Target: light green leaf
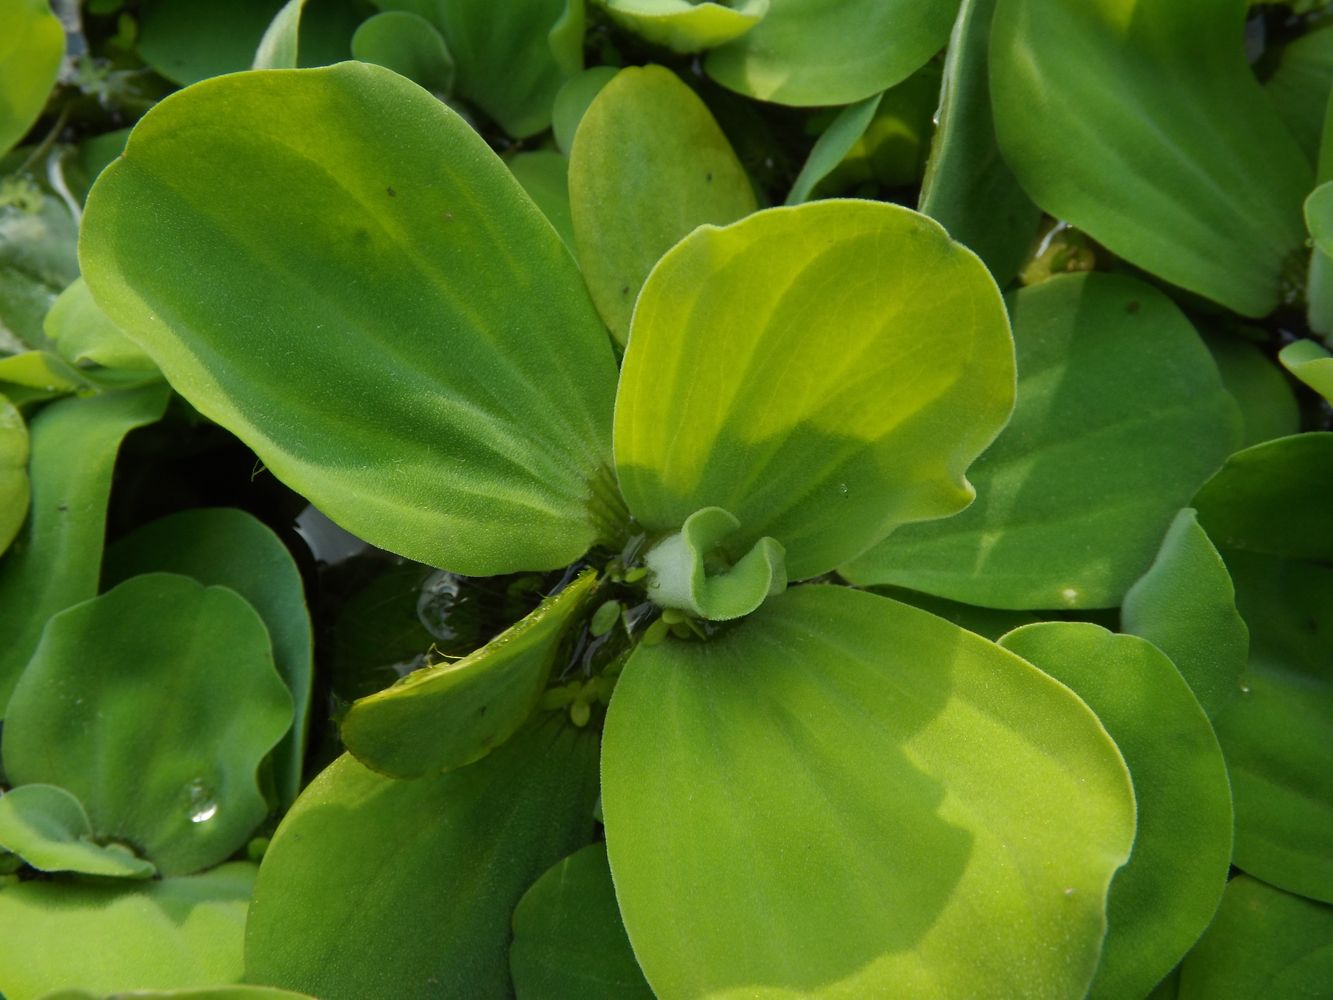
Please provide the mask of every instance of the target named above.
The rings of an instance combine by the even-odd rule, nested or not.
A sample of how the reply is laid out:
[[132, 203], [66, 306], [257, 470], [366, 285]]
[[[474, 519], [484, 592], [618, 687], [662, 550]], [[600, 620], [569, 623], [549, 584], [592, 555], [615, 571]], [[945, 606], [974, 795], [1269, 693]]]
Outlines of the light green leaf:
[[1026, 625], [1002, 638], [999, 643], [1068, 686], [1090, 706], [1115, 741], [1131, 773], [1137, 807], [1137, 829], [1132, 856], [1112, 881], [1107, 913], [1109, 926], [1088, 1000], [1116, 1000], [1145, 996], [1181, 959], [1207, 927], [1221, 899], [1230, 867], [1232, 843], [1232, 806], [1227, 770], [1216, 736], [1198, 701], [1169, 659], [1149, 642], [1134, 636], [1116, 635], [1092, 624], [1063, 622]]
[[0, 988], [8, 1000], [35, 1000], [56, 989], [81, 989], [99, 995], [133, 990], [207, 986], [236, 982], [242, 976], [242, 942], [248, 902], [257, 867], [247, 863], [230, 863], [199, 875], [131, 883], [92, 884], [30, 881], [0, 891]]
[[861, 139], [870, 125], [882, 100], [883, 94], [877, 94], [843, 108], [818, 138], [784, 202], [788, 207], [809, 201], [815, 187], [835, 170]]
[[1004, 424], [1013, 402], [1012, 344], [998, 291], [981, 262], [924, 216], [888, 203], [830, 200], [764, 211], [726, 228], [702, 227], [671, 250], [650, 274], [636, 309], [617, 402], [614, 444], [620, 485], [632, 512], [649, 532], [673, 533], [701, 506], [721, 506], [742, 522], [731, 549], [741, 554], [766, 535], [786, 548], [787, 577], [795, 581], [825, 573], [909, 521], [947, 516], [966, 506], [974, 494], [963, 473]]
[[1320, 185], [1313, 190], [1305, 201], [1304, 206], [1305, 219], [1310, 235], [1319, 251], [1325, 254], [1333, 254], [1333, 180]]
[[1059, 276], [1016, 293], [1011, 302], [1019, 377], [1017, 405], [1009, 425], [971, 471], [979, 499], [969, 510], [945, 522], [906, 527], [842, 571], [856, 583], [891, 583], [969, 603], [1011, 609], [1114, 607], [1148, 567], [1171, 520], [1236, 445], [1239, 417], [1203, 344], [1185, 317], [1163, 294], [1135, 279], [1105, 273]]
[[1267, 997], [1324, 999], [1333, 994], [1333, 908], [1285, 892], [1242, 874], [1229, 883], [1216, 919], [1182, 966], [1177, 1000], [1255, 1000]]
[[636, 962], [618, 910], [604, 842], [587, 846], [551, 868], [526, 892], [513, 913], [513, 940], [508, 957], [517, 1000], [588, 1000], [597, 996], [622, 1000], [651, 1000], [654, 996]]
[[1289, 381], [1267, 355], [1256, 346], [1236, 337], [1206, 336], [1205, 343], [1212, 354], [1224, 385], [1239, 405], [1243, 428], [1240, 446], [1246, 447], [1279, 437], [1297, 433], [1300, 428], [1300, 414], [1296, 398]]
[[87, 813], [77, 797], [59, 786], [27, 783], [0, 796], [0, 845], [18, 855], [32, 867], [48, 872], [76, 872], [94, 875], [130, 878], [150, 878], [156, 873], [155, 867], [149, 862], [137, 857], [129, 847], [117, 843], [102, 844], [97, 841]]
[[76, 392], [87, 392], [91, 387], [78, 371], [57, 354], [42, 350], [34, 350], [0, 357], [0, 382], [20, 403], [47, 399]]
[[37, 643], [48, 617], [96, 595], [113, 465], [122, 440], [130, 430], [161, 418], [169, 395], [163, 385], [143, 389], [64, 400], [45, 406], [30, 423], [30, 474], [32, 497], [30, 518], [0, 563], [0, 634], [6, 638], [0, 645], [0, 715]]
[[977, 252], [1003, 287], [1018, 273], [1034, 241], [1041, 213], [1024, 192], [1000, 154], [995, 134], [989, 77], [989, 47], [996, 0], [963, 0], [946, 55], [936, 129], [917, 208], [941, 223], [955, 239]]
[[699, 2], [695, 0], [600, 0], [601, 5], [616, 23], [648, 41], [680, 53], [693, 53], [716, 47], [740, 37], [753, 28], [768, 11], [769, 0], [727, 0], [723, 2]]
[[146, 991], [136, 990], [132, 993], [118, 993], [107, 996], [74, 990], [64, 990], [46, 995], [42, 1000], [315, 1000], [306, 995], [267, 987], [237, 985], [220, 987], [158, 991]]
[[1223, 467], [1200, 488], [1192, 504], [1197, 508], [1200, 522], [1220, 547], [1319, 560], [1333, 559], [1333, 519], [1329, 515], [1330, 484], [1333, 480], [1333, 432], [1311, 432], [1275, 439], [1233, 454]]
[[28, 471], [29, 445], [29, 433], [20, 413], [4, 396], [0, 394], [0, 555], [4, 552], [17, 535], [27, 516], [30, 504], [30, 489]]
[[1265, 88], [1279, 117], [1298, 140], [1307, 157], [1312, 161], [1317, 158], [1333, 76], [1333, 26], [1326, 25], [1309, 31], [1293, 39], [1282, 48], [1276, 68], [1265, 82]]
[[300, 571], [288, 549], [272, 530], [244, 511], [220, 508], [198, 508], [174, 514], [141, 527], [120, 539], [107, 551], [103, 582], [105, 589], [139, 574], [164, 571], [192, 577], [204, 585], [227, 587], [239, 594], [258, 612], [268, 630], [276, 669], [290, 693], [293, 706], [292, 727], [274, 753], [275, 781], [282, 805], [290, 805], [299, 790], [306, 740], [306, 722], [311, 696], [313, 661], [313, 638]]
[[74, 365], [91, 363], [105, 367], [156, 372], [156, 367], [149, 356], [114, 325], [97, 306], [84, 280], [80, 277], [61, 293], [44, 319], [44, 333], [55, 345], [65, 360]]
[[511, 914], [522, 895], [547, 868], [591, 840], [597, 784], [596, 735], [570, 728], [561, 716], [548, 716], [475, 764], [440, 775], [405, 782], [377, 776], [345, 754], [315, 779], [283, 822], [265, 856], [247, 931], [247, 980], [304, 990], [321, 997], [392, 997], [396, 1000], [506, 997], [510, 992], [508, 953]]
[[566, 566], [599, 538], [613, 541], [623, 523], [606, 467], [615, 372], [612, 352], [573, 262], [554, 231], [480, 137], [436, 98], [388, 70], [362, 62], [322, 70], [255, 72], [205, 82], [162, 101], [137, 126], [123, 157], [104, 172], [88, 201], [81, 246], [87, 284], [108, 316], [147, 350], [182, 396], [252, 446], [267, 468], [342, 526], [377, 545], [430, 564], [473, 575]]
[[468, 657], [414, 672], [394, 686], [356, 702], [342, 723], [341, 734], [345, 746], [362, 764], [385, 776], [411, 778], [460, 767], [482, 758], [511, 737], [532, 714], [547, 683], [560, 644], [570, 624], [598, 583], [595, 572], [587, 571], [514, 626]]
[[1240, 552], [1225, 553], [1236, 586], [1237, 603], [1251, 633], [1250, 661], [1239, 687], [1240, 694], [1214, 720], [1231, 773], [1236, 812], [1235, 864], [1249, 873], [1289, 891], [1333, 903], [1333, 641], [1333, 568]]
[[672, 997], [910, 997], [921, 1000], [1082, 997], [1097, 965], [1110, 877], [1128, 856], [1134, 833], [1134, 806], [1128, 774], [1114, 745], [1087, 707], [1064, 687], [1011, 654], [932, 615], [886, 599], [838, 587], [803, 585], [767, 602], [753, 616], [706, 642], [666, 642], [636, 649], [617, 685], [605, 724], [602, 772], [607, 845], [620, 908], [637, 957], [657, 995]]
[[646, 554], [644, 562], [649, 572], [648, 596], [661, 607], [682, 610], [698, 617], [714, 621], [725, 621], [748, 615], [767, 598], [782, 593], [786, 589], [785, 553], [781, 544], [768, 537], [760, 538], [745, 554], [734, 560], [727, 558], [725, 544], [741, 525], [728, 511], [715, 507], [705, 507], [686, 518], [681, 531], [664, 539]]
[[1246, 59], [1242, 40], [1248, 0], [1084, 0], [998, 0], [991, 44], [991, 74], [999, 147], [1025, 190], [1041, 208], [1083, 230], [1118, 255], [1157, 276], [1250, 317], [1273, 311], [1304, 264], [1300, 204], [1312, 186], [1311, 164], [1274, 112]]
[[1279, 353], [1279, 360], [1286, 369], [1329, 402], [1333, 404], [1333, 355], [1313, 340], [1300, 340], [1287, 345]]
[[1147, 639], [1170, 657], [1211, 720], [1237, 694], [1239, 680], [1248, 659], [1249, 632], [1236, 609], [1234, 587], [1224, 561], [1198, 522], [1195, 510], [1186, 507], [1176, 517], [1165, 536], [1154, 562], [1126, 593], [1121, 612], [1123, 631]]
[[454, 60], [441, 34], [428, 20], [409, 11], [384, 11], [368, 19], [360, 25], [350, 41], [353, 58], [387, 67], [437, 94], [446, 95], [452, 92], [456, 70]]
[[557, 149], [566, 154], [570, 153], [577, 128], [588, 108], [597, 95], [620, 71], [617, 67], [600, 65], [582, 71], [565, 82], [557, 93], [554, 101], [552, 129]]
[[48, 0], [0, 0], [0, 23], [6, 27], [0, 43], [0, 153], [4, 153], [20, 141], [39, 116], [57, 79], [65, 48], [65, 35], [59, 19], [52, 13]]
[[755, 27], [740, 38], [711, 52], [704, 63], [707, 73], [725, 87], [760, 100], [799, 106], [840, 105], [860, 101], [905, 79], [945, 46], [959, 0], [771, 0], [769, 10]]
[[569, 187], [572, 219], [579, 260], [594, 303], [618, 341], [625, 343], [637, 295], [650, 271], [665, 252], [702, 223], [727, 224], [755, 211], [754, 192], [728, 141], [702, 101], [669, 70], [656, 66], [626, 68], [600, 90], [580, 120], [570, 153]]
[[554, 150], [534, 150], [518, 153], [506, 161], [510, 171], [558, 234], [571, 254], [576, 252], [568, 184], [568, 159]]
[[298, 46], [302, 12], [306, 0], [287, 0], [266, 28], [258, 44], [251, 67], [255, 69], [295, 69], [298, 64]]
[[137, 577], [52, 617], [12, 696], [2, 735], [6, 776], [16, 783], [46, 782], [69, 790], [86, 806], [97, 835], [131, 843], [166, 875], [187, 874], [218, 863], [242, 846], [269, 811], [256, 779], [260, 764], [287, 731], [292, 719], [291, 700], [275, 670], [267, 632], [257, 612], [236, 592], [173, 574], [153, 573]]

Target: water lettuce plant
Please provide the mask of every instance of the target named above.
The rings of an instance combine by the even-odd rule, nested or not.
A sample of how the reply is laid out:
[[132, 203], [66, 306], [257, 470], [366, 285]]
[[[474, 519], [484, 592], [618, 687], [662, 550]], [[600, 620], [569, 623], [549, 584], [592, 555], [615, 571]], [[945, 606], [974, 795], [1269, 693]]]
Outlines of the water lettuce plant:
[[[67, 58], [54, 85], [37, 56], [0, 63], [0, 145], [14, 132], [0, 211], [0, 331], [0, 624], [0, 991], [11, 1000], [137, 996], [216, 998], [616, 997], [1179, 998], [1329, 995], [1333, 890], [1333, 533], [1333, 368], [1322, 343], [1327, 164], [1313, 162], [1333, 73], [1310, 58], [1322, 21], [1226, 4], [956, 0], [921, 3], [415, 0], [72, 5], [62, 22], [41, 2], [0, 0], [35, 38], [63, 22]], [[99, 121], [106, 108], [134, 108], [134, 130], [66, 147], [66, 121]], [[1267, 88], [1246, 56], [1245, 32], [1265, 34]]]

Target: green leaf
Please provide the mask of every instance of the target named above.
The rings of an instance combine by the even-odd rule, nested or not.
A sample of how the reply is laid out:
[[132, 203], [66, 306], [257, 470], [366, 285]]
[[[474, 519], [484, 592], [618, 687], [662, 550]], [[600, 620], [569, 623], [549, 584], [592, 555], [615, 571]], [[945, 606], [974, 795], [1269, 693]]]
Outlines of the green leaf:
[[[683, 610], [695, 616], [714, 621], [730, 620], [749, 614], [769, 597], [782, 593], [786, 589], [785, 553], [781, 544], [768, 537], [760, 538], [743, 556], [733, 561], [727, 558], [724, 544], [741, 525], [728, 511], [715, 507], [706, 507], [689, 516], [679, 532], [661, 541], [645, 555], [645, 564], [650, 572], [647, 594], [659, 607]], [[715, 568], [718, 561], [726, 568]]]
[[1278, 890], [1256, 879], [1241, 875], [1229, 882], [1215, 921], [1185, 962], [1181, 970], [1178, 1000], [1253, 1000], [1260, 997], [1323, 998], [1329, 996], [1329, 983], [1333, 981], [1333, 908]]
[[[58, 355], [41, 349], [0, 357], [0, 385], [4, 385], [22, 403], [27, 401], [42, 400], [71, 393], [88, 391], [89, 385], [79, 372]], [[26, 389], [29, 394], [26, 400], [19, 394]]]
[[1014, 419], [971, 471], [979, 499], [969, 510], [945, 522], [906, 527], [842, 571], [856, 583], [891, 583], [969, 603], [1000, 608], [1113, 608], [1150, 563], [1171, 520], [1235, 446], [1240, 421], [1199, 336], [1169, 299], [1141, 281], [1117, 275], [1082, 274], [1057, 277], [1016, 293], [1011, 302], [1019, 379]]
[[1232, 843], [1232, 806], [1227, 770], [1216, 736], [1198, 701], [1170, 660], [1149, 642], [1134, 636], [1117, 635], [1092, 624], [1063, 622], [1028, 625], [1002, 638], [999, 643], [1070, 687], [1092, 709], [1115, 741], [1131, 773], [1137, 807], [1137, 828], [1132, 856], [1113, 878], [1107, 909], [1108, 928], [1097, 973], [1088, 995], [1091, 1000], [1115, 1000], [1145, 996], [1181, 959], [1208, 925], [1222, 897], [1230, 867]]
[[945, 46], [959, 0], [771, 0], [767, 13], [754, 28], [740, 38], [711, 52], [704, 63], [707, 73], [725, 87], [760, 100], [799, 106], [842, 105], [865, 99], [904, 80]]
[[966, 506], [974, 494], [963, 473], [1005, 422], [1013, 400], [1012, 344], [998, 291], [981, 262], [928, 219], [894, 204], [830, 200], [764, 211], [723, 229], [703, 226], [671, 250], [650, 274], [636, 308], [616, 409], [615, 444], [618, 477], [629, 508], [649, 532], [671, 533], [701, 506], [723, 507], [742, 522], [731, 549], [741, 553], [768, 535], [785, 547], [788, 579], [797, 580], [825, 573], [909, 521], [947, 516]]
[[935, 134], [919, 199], [919, 210], [940, 222], [954, 238], [978, 253], [1002, 287], [1017, 274], [1033, 244], [1041, 214], [1020, 186], [999, 151], [996, 139], [989, 76], [989, 47], [996, 0], [963, 0], [947, 51]]
[[1333, 432], [1311, 432], [1277, 439], [1236, 452], [1199, 490], [1193, 501], [1202, 525], [1221, 547], [1318, 560], [1333, 559], [1333, 520], [1329, 516], [1329, 485], [1333, 480]]
[[133, 429], [161, 418], [169, 395], [163, 385], [143, 389], [64, 400], [45, 406], [30, 423], [30, 474], [32, 501], [29, 519], [0, 564], [0, 646], [0, 716], [38, 640], [48, 617], [97, 594], [108, 497], [116, 454], [125, 435]]
[[299, 791], [312, 684], [313, 638], [300, 572], [288, 549], [273, 531], [244, 511], [221, 508], [198, 508], [173, 514], [136, 529], [108, 549], [102, 585], [106, 588], [143, 573], [168, 572], [192, 577], [204, 585], [230, 588], [244, 598], [259, 614], [268, 630], [276, 669], [290, 693], [293, 706], [292, 727], [274, 753], [276, 787], [283, 805], [290, 805]]
[[727, 0], [723, 2], [698, 2], [694, 0], [600, 0], [601, 4], [614, 22], [654, 44], [666, 47], [678, 53], [694, 53], [717, 47], [740, 37], [753, 28], [768, 11], [770, 0]]
[[453, 89], [456, 68], [453, 57], [439, 31], [426, 19], [409, 11], [386, 11], [371, 17], [360, 25], [350, 41], [353, 58], [387, 67], [435, 93], [447, 96]]
[[525, 893], [514, 912], [510, 965], [517, 1000], [586, 1000], [593, 997], [613, 997], [617, 1000], [652, 1000], [653, 994], [636, 962], [618, 910], [604, 842], [587, 846], [551, 868]]
[[522, 895], [548, 867], [591, 840], [597, 784], [596, 735], [570, 728], [560, 716], [548, 716], [475, 764], [440, 775], [405, 782], [377, 776], [345, 754], [315, 779], [283, 822], [265, 856], [247, 931], [246, 979], [329, 996], [436, 1000], [440, 997], [500, 998], [510, 994], [508, 955], [511, 913]]
[[815, 142], [785, 201], [788, 207], [809, 201], [815, 187], [833, 172], [862, 138], [874, 118], [884, 94], [876, 94], [842, 109]]
[[625, 343], [637, 295], [650, 271], [666, 251], [701, 224], [728, 224], [754, 211], [756, 204], [752, 187], [733, 150], [704, 103], [669, 70], [656, 66], [626, 68], [602, 88], [581, 118], [570, 152], [570, 205], [579, 258], [593, 301], [617, 340]]
[[306, 995], [267, 987], [237, 985], [220, 987], [161, 991], [145, 991], [137, 990], [129, 994], [120, 993], [108, 996], [73, 990], [64, 990], [44, 996], [42, 1000], [315, 1000]]
[[67, 871], [96, 875], [130, 878], [150, 878], [157, 872], [154, 865], [135, 856], [133, 850], [121, 844], [98, 844], [87, 813], [77, 797], [57, 785], [29, 784], [20, 786], [0, 796], [0, 845], [18, 855], [32, 867], [48, 872]]
[[94, 364], [104, 367], [155, 372], [156, 367], [148, 355], [115, 326], [97, 306], [84, 280], [80, 277], [60, 294], [45, 317], [44, 332], [55, 345], [64, 359], [73, 365]]
[[100, 995], [130, 990], [212, 986], [239, 981], [242, 973], [242, 943], [248, 901], [257, 869], [250, 863], [230, 863], [199, 875], [133, 883], [96, 884], [29, 881], [0, 891], [0, 988], [8, 1000], [35, 1000], [56, 989], [81, 989]]
[[1227, 552], [1227, 561], [1236, 585], [1238, 606], [1252, 634], [1249, 666], [1240, 683], [1239, 694], [1214, 721], [1230, 769], [1236, 812], [1235, 865], [1283, 889], [1333, 903], [1333, 641], [1333, 568], [1240, 552]]
[[1121, 612], [1122, 630], [1148, 640], [1170, 657], [1211, 720], [1237, 694], [1239, 679], [1245, 668], [1249, 649], [1249, 632], [1235, 607], [1235, 590], [1224, 561], [1198, 522], [1195, 510], [1188, 508], [1181, 510], [1166, 533], [1154, 562], [1126, 593]]
[[557, 148], [563, 153], [569, 154], [577, 128], [588, 108], [597, 95], [621, 71], [615, 66], [599, 65], [583, 71], [567, 80], [558, 91], [554, 101], [552, 129]]
[[266, 28], [259, 42], [251, 67], [255, 69], [295, 69], [298, 64], [298, 54], [299, 34], [303, 10], [306, 0], [287, 0]]
[[535, 150], [518, 153], [506, 161], [512, 174], [558, 234], [570, 253], [576, 252], [568, 183], [568, 159], [554, 150]]
[[1304, 216], [1310, 235], [1319, 251], [1325, 254], [1333, 254], [1333, 181], [1329, 181], [1315, 188], [1304, 203]]
[[3, 758], [9, 780], [58, 784], [85, 804], [97, 835], [129, 842], [166, 875], [187, 874], [220, 862], [242, 846], [269, 811], [256, 779], [260, 764], [291, 726], [291, 699], [275, 671], [267, 632], [257, 612], [233, 591], [174, 574], [154, 573], [137, 577], [52, 617], [12, 696], [3, 731]]
[[1317, 158], [1333, 79], [1333, 26], [1315, 27], [1283, 45], [1278, 63], [1264, 85], [1278, 115], [1297, 139], [1306, 155], [1312, 162]]
[[1246, 60], [1242, 39], [1248, 0], [1173, 0], [1168, 4], [1131, 0], [998, 0], [991, 44], [991, 74], [999, 147], [1025, 190], [1041, 208], [1083, 230], [1118, 255], [1157, 276], [1248, 316], [1264, 316], [1278, 305], [1291, 272], [1301, 269], [1304, 241], [1300, 205], [1312, 185], [1312, 168], [1295, 140], [1278, 119]]
[[1094, 973], [1105, 925], [1106, 888], [1134, 841], [1134, 805], [1128, 775], [1114, 745], [1089, 710], [1067, 689], [1010, 653], [931, 615], [886, 599], [838, 587], [803, 585], [767, 602], [755, 614], [707, 642], [666, 642], [636, 649], [618, 683], [606, 719], [602, 769], [607, 847], [623, 918], [639, 962], [658, 995], [673, 997], [903, 996], [928, 1000], [964, 997], [1081, 997]]
[[1300, 428], [1300, 412], [1290, 382], [1266, 354], [1255, 345], [1235, 337], [1205, 336], [1205, 343], [1212, 355], [1224, 384], [1239, 406], [1243, 427], [1240, 445], [1246, 447], [1279, 437], [1297, 433]]
[[410, 778], [461, 767], [486, 755], [509, 739], [532, 714], [547, 683], [560, 644], [571, 623], [597, 585], [597, 575], [589, 570], [514, 626], [468, 657], [414, 672], [394, 686], [356, 702], [342, 723], [341, 734], [345, 746], [364, 766], [389, 777]]
[[1313, 340], [1301, 340], [1289, 344], [1280, 351], [1278, 357], [1282, 365], [1302, 382], [1321, 395], [1327, 401], [1333, 404], [1333, 355]]
[[1018, 627], [1046, 620], [1032, 611], [993, 609], [969, 605], [898, 587], [882, 586], [872, 588], [871, 592], [919, 608], [993, 641]]
[[6, 26], [0, 45], [0, 153], [6, 152], [21, 140], [40, 115], [57, 78], [65, 50], [65, 33], [59, 20], [52, 12], [48, 0], [0, 0], [0, 22]]
[[0, 209], [0, 354], [44, 346], [42, 324], [57, 295], [79, 276], [75, 249], [79, 226], [62, 200], [44, 196], [36, 212], [25, 212], [13, 207]]
[[29, 445], [29, 433], [20, 413], [4, 396], [0, 394], [0, 555], [6, 550], [17, 535], [27, 516], [30, 504], [30, 491], [28, 471]]
[[136, 127], [123, 158], [104, 171], [89, 199], [80, 250], [89, 287], [108, 316], [147, 350], [182, 396], [252, 446], [268, 469], [341, 525], [379, 547], [472, 576], [563, 566], [622, 529], [606, 466], [615, 372], [610, 346], [564, 245], [481, 138], [436, 98], [388, 70], [359, 62], [323, 70], [258, 72], [207, 81], [159, 103]]

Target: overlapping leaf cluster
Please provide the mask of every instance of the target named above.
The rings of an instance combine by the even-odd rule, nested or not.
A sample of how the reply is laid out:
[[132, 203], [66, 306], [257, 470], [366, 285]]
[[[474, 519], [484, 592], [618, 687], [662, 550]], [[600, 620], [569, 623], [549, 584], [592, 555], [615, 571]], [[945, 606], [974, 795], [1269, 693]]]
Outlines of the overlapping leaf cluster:
[[1333, 356], [1333, 194], [1333, 17], [1321, 3], [1251, 9], [1243, 0], [510, 0], [91, 0], [0, 0], [0, 436], [0, 990], [6, 998], [520, 997], [1261, 998], [1333, 993]]

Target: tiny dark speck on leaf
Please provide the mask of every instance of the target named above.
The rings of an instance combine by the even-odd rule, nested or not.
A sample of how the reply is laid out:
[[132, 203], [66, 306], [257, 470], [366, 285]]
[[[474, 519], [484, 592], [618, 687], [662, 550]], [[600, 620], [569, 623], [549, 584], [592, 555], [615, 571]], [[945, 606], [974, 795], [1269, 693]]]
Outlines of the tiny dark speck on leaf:
[[68, 504], [61, 504], [57, 505], [57, 509], [59, 513], [64, 513], [68, 511]]
[[710, 172], [706, 172], [706, 182], [711, 183], [713, 179], [713, 174]]
[[1137, 301], [1130, 301], [1126, 307], [1126, 311], [1131, 314], [1135, 314], [1139, 312], [1140, 308], [1140, 303]]
[[393, 187], [389, 186], [385, 189], [388, 196], [392, 197], [396, 197], [396, 192]]
[[622, 296], [628, 296], [630, 292], [630, 288], [627, 284], [626, 286], [622, 286], [621, 292]]
[[1314, 633], [1319, 631], [1319, 624], [1316, 618], [1309, 618], [1306, 624], [1307, 630]]
[[485, 714], [487, 710], [487, 705], [481, 705], [478, 710], [478, 715], [480, 716]]

